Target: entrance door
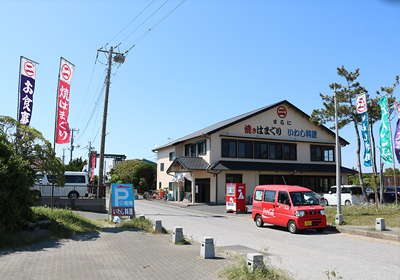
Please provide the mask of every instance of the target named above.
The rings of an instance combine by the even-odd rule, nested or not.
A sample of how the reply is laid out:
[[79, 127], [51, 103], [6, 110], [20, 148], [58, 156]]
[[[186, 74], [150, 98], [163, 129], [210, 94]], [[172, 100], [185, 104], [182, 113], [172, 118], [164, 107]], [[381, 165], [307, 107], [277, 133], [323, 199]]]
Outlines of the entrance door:
[[196, 179], [195, 182], [195, 186], [196, 188], [195, 193], [195, 202], [198, 203], [209, 203], [210, 201], [210, 179]]

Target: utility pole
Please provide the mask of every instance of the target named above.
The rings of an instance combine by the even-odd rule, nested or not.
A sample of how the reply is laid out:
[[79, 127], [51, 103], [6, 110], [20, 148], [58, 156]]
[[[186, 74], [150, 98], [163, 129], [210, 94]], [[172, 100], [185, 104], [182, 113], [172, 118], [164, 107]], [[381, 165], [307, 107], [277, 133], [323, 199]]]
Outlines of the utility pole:
[[65, 164], [65, 151], [68, 149], [63, 149], [63, 153], [62, 160], [63, 164]]
[[[99, 169], [99, 176], [97, 192], [97, 197], [100, 198], [100, 186], [103, 186], [104, 160], [105, 143], [106, 129], [107, 115], [108, 105], [109, 89], [110, 87], [111, 71], [113, 54], [115, 54], [114, 61], [120, 63], [124, 62], [125, 58], [122, 54], [113, 52], [113, 47], [110, 47], [108, 61], [108, 66], [106, 82], [106, 88], [104, 104], [104, 108], [103, 119], [101, 139], [100, 155], [99, 164], [100, 164]], [[98, 52], [107, 52], [100, 49], [98, 49]]]
[[70, 156], [70, 162], [72, 162], [72, 157], [74, 146], [73, 147], [74, 137], [74, 131], [79, 132], [79, 129], [76, 129], [72, 128], [71, 131], [71, 141]]

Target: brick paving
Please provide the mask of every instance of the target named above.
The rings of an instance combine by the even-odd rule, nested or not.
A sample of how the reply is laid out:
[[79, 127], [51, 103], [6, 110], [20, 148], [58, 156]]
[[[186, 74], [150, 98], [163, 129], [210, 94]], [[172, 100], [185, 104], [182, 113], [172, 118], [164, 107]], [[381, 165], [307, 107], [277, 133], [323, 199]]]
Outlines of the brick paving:
[[55, 240], [43, 242], [34, 245], [26, 246], [16, 249], [0, 250], [0, 279], [4, 280], [13, 279], [102, 279], [218, 279], [216, 272], [236, 260], [233, 257], [215, 250], [216, 259], [204, 259], [200, 257], [200, 243], [194, 243], [190, 245], [176, 245], [171, 243], [171, 235], [154, 235], [141, 231], [116, 228], [107, 228], [102, 232], [76, 236], [72, 239]]

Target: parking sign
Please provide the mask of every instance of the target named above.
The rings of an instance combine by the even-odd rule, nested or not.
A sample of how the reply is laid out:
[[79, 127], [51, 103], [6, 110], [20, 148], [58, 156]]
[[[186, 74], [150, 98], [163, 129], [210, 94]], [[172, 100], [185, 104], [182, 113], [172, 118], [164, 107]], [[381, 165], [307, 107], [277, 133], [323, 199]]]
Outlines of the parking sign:
[[133, 192], [133, 188], [132, 184], [122, 184], [112, 183], [112, 216], [134, 216], [134, 205]]

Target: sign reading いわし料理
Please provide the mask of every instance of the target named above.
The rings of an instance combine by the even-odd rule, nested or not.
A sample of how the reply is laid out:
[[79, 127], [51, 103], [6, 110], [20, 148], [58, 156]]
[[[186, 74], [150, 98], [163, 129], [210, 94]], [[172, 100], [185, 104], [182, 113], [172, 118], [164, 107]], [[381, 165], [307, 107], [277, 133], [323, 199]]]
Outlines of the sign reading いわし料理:
[[112, 216], [134, 216], [134, 207], [133, 188], [132, 184], [121, 184], [113, 183], [112, 186], [112, 197], [111, 195], [112, 203], [111, 211]]

